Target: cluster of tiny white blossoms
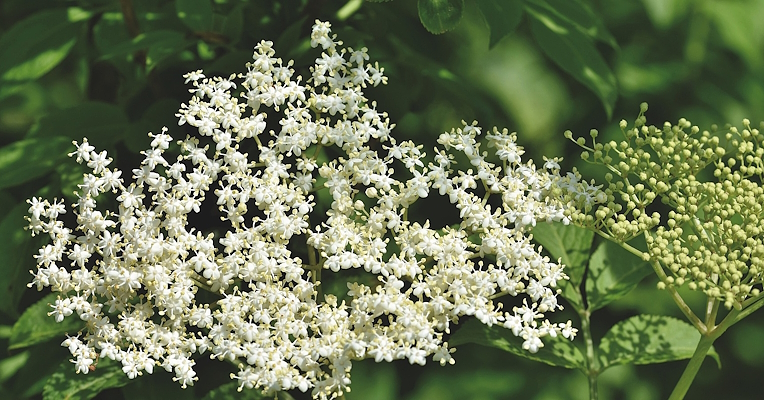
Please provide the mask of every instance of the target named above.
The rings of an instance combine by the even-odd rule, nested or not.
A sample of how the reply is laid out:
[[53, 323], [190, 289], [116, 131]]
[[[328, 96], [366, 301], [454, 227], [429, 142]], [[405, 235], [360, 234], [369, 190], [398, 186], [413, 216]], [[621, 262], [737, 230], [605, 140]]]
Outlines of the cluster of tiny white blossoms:
[[[542, 169], [520, 159], [523, 152], [506, 130], [484, 135], [496, 166], [477, 141], [482, 130], [473, 123], [440, 136], [433, 162], [427, 161], [421, 147], [409, 141], [398, 143], [389, 136], [394, 125], [363, 96], [364, 87], [387, 82], [381, 67], [368, 63], [367, 49], [342, 48], [326, 22], [315, 22], [310, 44], [323, 50], [304, 85], [291, 67], [275, 57], [271, 42], [261, 41], [245, 74], [208, 78], [198, 71], [186, 75], [194, 97], [178, 111], [179, 124], [191, 126], [198, 133], [174, 144], [166, 129], [156, 135], [128, 184], [105, 152], [97, 152], [85, 138], [71, 155], [92, 169], [83, 179], [74, 209], [76, 229], [67, 228], [59, 217], [67, 211], [62, 201], [31, 200], [29, 223], [32, 234], [48, 234], [52, 241], [39, 250], [32, 286], [61, 293], [50, 314], [60, 321], [75, 313], [87, 327], [65, 341], [77, 370], [85, 374], [100, 357], [119, 361], [130, 378], [164, 367], [184, 388], [198, 380], [194, 368], [200, 354], [238, 365], [239, 372], [230, 376], [244, 388], [311, 391], [315, 398], [333, 398], [349, 390], [351, 361], [367, 358], [424, 364], [429, 356], [441, 364], [453, 363], [447, 340], [452, 324], [469, 315], [488, 325], [502, 325], [523, 339], [525, 349], [537, 352], [545, 336], [573, 338], [576, 332], [569, 322], [553, 324], [543, 314], [558, 309], [556, 283], [565, 278], [562, 265], [543, 256], [526, 233], [538, 221], [565, 221], [567, 206], [556, 185], [576, 183], [577, 175], [560, 177], [557, 160], [547, 160]], [[462, 218], [459, 227], [435, 227], [407, 219], [410, 204], [433, 193], [448, 197]], [[374, 285], [351, 281], [344, 301], [320, 291], [320, 275], [347, 269], [363, 270], [377, 278]], [[211, 191], [220, 212], [223, 229], [206, 232], [189, 226], [189, 215], [198, 212]], [[331, 202], [326, 213], [314, 211], [316, 191], [327, 191]], [[466, 154], [472, 168], [458, 171], [452, 152]], [[503, 311], [498, 297], [519, 296], [511, 310]], [[267, 116], [279, 115], [280, 131], [267, 130]], [[116, 211], [98, 211], [97, 203], [115, 204]], [[322, 150], [339, 156], [319, 164]]]

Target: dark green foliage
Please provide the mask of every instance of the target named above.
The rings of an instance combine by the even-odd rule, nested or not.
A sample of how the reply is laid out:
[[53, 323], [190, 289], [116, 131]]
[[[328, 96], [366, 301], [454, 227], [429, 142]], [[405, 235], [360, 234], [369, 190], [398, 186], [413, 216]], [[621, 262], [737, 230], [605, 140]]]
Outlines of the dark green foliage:
[[[587, 177], [594, 174], [565, 143], [561, 133], [567, 127], [579, 133], [600, 127], [603, 141], [620, 134], [616, 120], [631, 117], [641, 101], [651, 102], [650, 119], [674, 121], [684, 115], [699, 125], [764, 119], [764, 33], [759, 20], [764, 9], [759, 1], [695, 2], [680, 0], [629, 2], [574, 0], [368, 0], [341, 21], [336, 15], [346, 1], [282, 0], [275, 1], [219, 0], [97, 0], [49, 1], [7, 0], [0, 3], [0, 256], [0, 342], [5, 350], [0, 358], [0, 398], [136, 398], [151, 391], [156, 398], [273, 399], [256, 391], [238, 392], [219, 362], [200, 357], [200, 380], [193, 389], [182, 390], [163, 369], [130, 382], [117, 364], [102, 360], [91, 374], [76, 374], [67, 351], [59, 345], [66, 333], [73, 335], [85, 324], [72, 316], [59, 325], [47, 313], [55, 297], [26, 288], [36, 264], [33, 255], [46, 238], [32, 238], [25, 229], [26, 199], [37, 194], [73, 201], [72, 193], [83, 170], [65, 155], [74, 150], [71, 142], [86, 136], [99, 150], [107, 149], [121, 167], [134, 168], [151, 139], [145, 134], [167, 127], [177, 140], [186, 135], [173, 113], [190, 97], [181, 75], [202, 68], [208, 75], [241, 72], [259, 40], [274, 40], [278, 58], [295, 60], [294, 67], [304, 74], [311, 59], [321, 54], [309, 48], [310, 26], [315, 19], [329, 20], [346, 45], [367, 48], [389, 76], [390, 85], [369, 89], [368, 96], [398, 124], [393, 134], [423, 143], [428, 154], [438, 134], [460, 124], [460, 119], [517, 130], [527, 159], [565, 155], [563, 169], [577, 165]], [[680, 319], [649, 315], [663, 309], [680, 317], [666, 292], [656, 292], [649, 265], [575, 227], [539, 224], [533, 233], [554, 260], [560, 257], [571, 280], [559, 284], [567, 316], [553, 315], [555, 321], [571, 318], [578, 327], [577, 312], [594, 312], [592, 331], [602, 369], [600, 387], [603, 398], [665, 398], [681, 372], [682, 362], [635, 368], [631, 365], [687, 359], [698, 333]], [[469, 320], [455, 327], [449, 344], [481, 343], [457, 352], [454, 367], [364, 364], [355, 371], [352, 398], [407, 399], [512, 398], [566, 397], [585, 392], [585, 379], [580, 374], [527, 361], [523, 357], [569, 368], [585, 369], [581, 331], [576, 341], [553, 340], [533, 356], [521, 348], [522, 341], [500, 326], [488, 327]], [[758, 393], [762, 346], [755, 340], [764, 323], [754, 315], [717, 342], [713, 358], [725, 358], [725, 370], [705, 366], [687, 398], [753, 398]], [[684, 293], [693, 309], [706, 306]], [[324, 192], [318, 194], [318, 208], [325, 206]], [[292, 393], [297, 400], [310, 395]]]

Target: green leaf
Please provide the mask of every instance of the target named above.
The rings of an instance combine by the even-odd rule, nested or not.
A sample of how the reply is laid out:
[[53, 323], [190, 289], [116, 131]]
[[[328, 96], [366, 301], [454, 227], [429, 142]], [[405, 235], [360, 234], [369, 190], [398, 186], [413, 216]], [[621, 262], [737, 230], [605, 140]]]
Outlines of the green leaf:
[[0, 37], [0, 80], [15, 81], [34, 80], [44, 75], [65, 59], [76, 42], [79, 24], [76, 16], [70, 16], [66, 9], [43, 10], [16, 24]]
[[65, 318], [61, 323], [57, 323], [54, 317], [48, 316], [48, 312], [52, 311], [51, 304], [54, 304], [60, 294], [52, 293], [26, 309], [14, 326], [9, 343], [9, 349], [17, 349], [26, 347], [49, 340], [56, 337], [62, 337], [66, 334], [74, 334], [84, 327], [84, 323], [75, 313]]
[[[145, 374], [135, 379], [131, 380], [129, 384], [122, 387], [120, 391], [124, 399], [159, 400], [164, 400], [168, 399], [177, 400], [196, 400], [195, 391], [190, 388], [183, 389], [177, 382], [172, 380], [174, 373], [168, 372], [162, 369], [156, 368], [153, 374]], [[221, 369], [225, 368], [215, 367]]]
[[232, 9], [225, 18], [221, 32], [224, 35], [230, 40], [230, 43], [236, 43], [240, 40], [243, 30], [244, 21], [243, 2]]
[[690, 7], [689, 0], [642, 0], [646, 12], [653, 25], [660, 29], [664, 29], [668, 28], [678, 21], [694, 8]]
[[513, 335], [511, 331], [501, 326], [496, 325], [489, 327], [474, 319], [469, 319], [449, 338], [449, 345], [456, 346], [466, 343], [474, 343], [503, 350], [525, 358], [555, 366], [583, 369], [585, 368], [585, 360], [578, 348], [570, 341], [561, 337], [554, 338], [548, 337], [543, 338], [544, 346], [536, 353], [532, 353], [522, 348], [523, 339]]
[[71, 139], [65, 137], [58, 136], [50, 138], [33, 138], [21, 140], [0, 148], [0, 189], [14, 186], [35, 179], [48, 173], [63, 159], [67, 158], [66, 154], [73, 149]]
[[440, 34], [453, 29], [458, 25], [462, 16], [464, 5], [464, 0], [418, 0], [417, 5], [420, 20], [425, 28], [430, 32], [436, 34]]
[[43, 391], [43, 399], [48, 400], [87, 400], [92, 398], [105, 389], [121, 387], [129, 383], [130, 379], [122, 371], [120, 363], [111, 360], [107, 358], [99, 361], [95, 371], [91, 371], [86, 374], [80, 374], [76, 373], [74, 365], [68, 360], [61, 363], [56, 371], [47, 381]]
[[757, 69], [764, 65], [764, 57], [761, 50], [764, 45], [764, 31], [759, 23], [761, 12], [764, 11], [764, 6], [758, 2], [731, 2], [722, 4], [704, 4], [704, 12], [711, 21], [716, 25], [717, 31], [726, 45], [744, 59], [752, 69]]
[[175, 46], [184, 41], [182, 33], [170, 30], [158, 30], [140, 34], [134, 38], [128, 38], [124, 41], [109, 47], [102, 52], [100, 59], [107, 59], [131, 55], [140, 50], [144, 50], [159, 46]]
[[158, 133], [164, 127], [170, 127], [170, 135], [179, 133], [173, 129], [177, 129], [177, 117], [174, 117], [179, 107], [178, 101], [170, 99], [161, 99], [152, 103], [149, 107], [138, 120], [132, 123], [127, 127], [125, 137], [125, 144], [130, 151], [134, 153], [138, 153], [150, 148], [151, 139], [148, 135], [149, 132]]
[[546, 55], [560, 67], [586, 86], [599, 97], [609, 118], [611, 117], [618, 94], [615, 76], [588, 36], [584, 34], [568, 21], [545, 9], [531, 4], [526, 4], [526, 10], [531, 17], [531, 29], [534, 37]]
[[[594, 311], [627, 294], [646, 276], [650, 274], [652, 270], [648, 262], [644, 261], [615, 243], [605, 240], [592, 255], [589, 265], [588, 278], [586, 282], [586, 293], [589, 310]], [[636, 247], [647, 247], [644, 244]]]
[[0, 311], [12, 317], [18, 317], [18, 304], [25, 290], [27, 290], [26, 284], [32, 279], [28, 271], [34, 269], [36, 263], [31, 255], [36, 251], [35, 247], [42, 240], [32, 238], [28, 231], [23, 229], [28, 225], [24, 218], [27, 214], [28, 207], [27, 203], [19, 203], [9, 211], [0, 223], [0, 253], [3, 257], [3, 261], [0, 265]]
[[527, 0], [542, 8], [548, 13], [552, 13], [557, 17], [566, 21], [588, 37], [606, 43], [613, 48], [619, 48], [615, 39], [605, 26], [601, 18], [596, 15], [586, 3], [580, 0]]
[[494, 47], [501, 39], [515, 31], [521, 21], [523, 12], [522, 0], [477, 0], [476, 2], [488, 25], [490, 30], [489, 48]]
[[213, 21], [213, 14], [212, 3], [208, 0], [176, 0], [175, 4], [177, 15], [181, 21], [193, 31], [198, 32], [207, 31], [211, 30]]
[[535, 226], [532, 231], [533, 239], [542, 245], [551, 256], [556, 259], [560, 259], [565, 268], [565, 273], [569, 276], [571, 284], [578, 286], [582, 281], [583, 275], [585, 271], [586, 263], [589, 258], [593, 240], [594, 233], [592, 231], [572, 225], [566, 225], [558, 222], [556, 223], [540, 223]]
[[274, 397], [274, 394], [264, 395], [260, 389], [248, 389], [244, 388], [241, 392], [237, 391], [239, 386], [237, 382], [228, 382], [209, 392], [202, 400], [275, 400], [295, 400], [292, 396], [285, 392], [278, 392]]
[[298, 58], [301, 54], [305, 52], [306, 48], [310, 49], [310, 41], [305, 38], [303, 34], [303, 29], [307, 16], [304, 16], [284, 29], [280, 36], [274, 41], [274, 47], [289, 59], [293, 59]]
[[26, 351], [0, 359], [0, 383], [4, 383], [21, 369], [22, 369], [29, 359], [31, 351]]
[[29, 133], [29, 137], [40, 138], [49, 138], [57, 136], [66, 136], [69, 140], [69, 146], [71, 146], [71, 140], [81, 141], [85, 137], [97, 148], [110, 145], [123, 138], [128, 119], [123, 110], [115, 105], [99, 102], [86, 102], [76, 106], [52, 113], [40, 119], [36, 127]]
[[13, 393], [13, 396], [0, 398], [19, 399], [25, 399], [42, 393], [45, 384], [47, 380], [56, 370], [59, 364], [71, 358], [69, 351], [61, 345], [61, 341], [49, 341], [49, 342], [38, 344], [23, 352], [29, 354], [29, 358], [21, 369], [14, 374], [3, 386]]
[[[700, 333], [690, 324], [675, 318], [664, 316], [657, 316], [644, 314], [635, 316], [614, 325], [602, 339], [599, 345], [599, 357], [603, 370], [611, 366], [623, 364], [652, 364], [691, 358], [700, 339]], [[712, 347], [708, 354], [716, 360], [717, 364], [721, 367], [719, 356]]]

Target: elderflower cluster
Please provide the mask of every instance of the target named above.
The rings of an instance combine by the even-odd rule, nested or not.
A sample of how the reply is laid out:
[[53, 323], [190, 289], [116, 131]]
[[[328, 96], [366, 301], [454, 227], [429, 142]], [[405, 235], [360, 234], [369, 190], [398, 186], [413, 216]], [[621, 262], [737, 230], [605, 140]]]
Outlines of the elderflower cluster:
[[[610, 172], [606, 175], [607, 187], [604, 191], [608, 203], [599, 206], [593, 213], [573, 212], [571, 218], [576, 223], [596, 229], [620, 242], [625, 242], [638, 235], [645, 234], [649, 251], [644, 255], [666, 273], [659, 285], [687, 286], [693, 290], [701, 290], [710, 297], [722, 301], [727, 308], [743, 308], [760, 294], [764, 270], [764, 177], [764, 134], [751, 127], [748, 120], [743, 120], [744, 130], [730, 127], [727, 132], [702, 131], [684, 118], [673, 124], [667, 122], [661, 127], [646, 125], [647, 104], [643, 103], [634, 127], [628, 130], [626, 120], [619, 123], [626, 139], [620, 142], [596, 143], [596, 131], [592, 131], [593, 147], [586, 146], [583, 137], [575, 141], [586, 150], [581, 157], [606, 166]], [[648, 211], [669, 208], [669, 212]], [[658, 198], [663, 205], [652, 205]], [[645, 233], [656, 227], [654, 234]]]
[[[433, 159], [427, 159], [421, 145], [393, 140], [390, 120], [364, 97], [363, 88], [387, 82], [379, 65], [368, 63], [367, 49], [342, 48], [326, 22], [315, 22], [310, 44], [323, 50], [306, 82], [276, 56], [271, 42], [261, 41], [244, 74], [207, 78], [200, 70], [185, 75], [194, 97], [178, 111], [179, 124], [191, 127], [194, 134], [175, 142], [166, 129], [152, 137], [151, 146], [129, 180], [111, 164], [113, 160], [84, 139], [70, 156], [93, 170], [84, 176], [73, 209], [74, 230], [64, 224], [64, 202], [30, 199], [29, 227], [33, 234], [47, 234], [52, 241], [39, 250], [32, 286], [61, 293], [50, 314], [60, 321], [73, 315], [85, 321], [86, 329], [65, 341], [78, 371], [85, 374], [100, 357], [118, 361], [130, 379], [159, 367], [173, 373], [183, 388], [198, 380], [194, 368], [200, 355], [232, 363], [240, 370], [230, 376], [246, 389], [311, 391], [315, 398], [334, 398], [349, 389], [352, 361], [367, 358], [425, 364], [427, 356], [442, 364], [454, 363], [447, 341], [451, 326], [461, 318], [472, 315], [486, 325], [502, 325], [523, 339], [525, 349], [535, 353], [546, 336], [573, 338], [577, 330], [568, 323], [550, 323], [543, 315], [558, 309], [556, 284], [565, 277], [562, 265], [541, 255], [526, 233], [538, 221], [567, 221], [565, 201], [556, 185], [563, 182], [573, 186], [579, 176], [560, 177], [557, 160], [548, 160], [542, 169], [523, 161], [513, 133], [495, 130], [484, 137], [494, 153], [481, 151], [480, 128], [474, 123], [441, 135]], [[411, 221], [408, 209], [414, 202], [434, 195], [447, 197], [462, 220], [453, 228], [430, 220]], [[373, 279], [349, 279], [346, 293], [323, 295], [322, 275], [353, 269]], [[214, 205], [222, 222], [212, 227], [190, 225]], [[471, 169], [456, 170], [456, 153], [468, 158]], [[320, 212], [315, 196], [326, 193], [325, 212]], [[496, 299], [518, 297], [507, 311]], [[268, 125], [268, 118], [278, 118], [278, 124]]]

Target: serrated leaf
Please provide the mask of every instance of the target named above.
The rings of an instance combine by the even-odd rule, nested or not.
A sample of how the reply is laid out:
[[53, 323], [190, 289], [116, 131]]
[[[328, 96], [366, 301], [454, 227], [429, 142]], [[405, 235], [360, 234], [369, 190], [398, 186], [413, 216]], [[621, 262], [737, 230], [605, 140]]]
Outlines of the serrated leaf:
[[61, 363], [56, 371], [48, 380], [43, 390], [43, 400], [89, 400], [105, 389], [122, 387], [131, 381], [122, 371], [120, 363], [107, 359], [101, 359], [95, 369], [86, 374], [80, 374], [76, 373], [74, 365], [68, 360]]
[[533, 238], [555, 259], [560, 259], [565, 268], [565, 273], [569, 276], [571, 284], [577, 286], [581, 283], [592, 245], [594, 233], [592, 231], [572, 225], [567, 225], [557, 223], [540, 223], [535, 226], [532, 231]]
[[464, 4], [464, 0], [418, 0], [417, 4], [418, 14], [423, 25], [429, 32], [436, 34], [440, 34], [453, 29], [459, 24], [463, 13]]
[[175, 5], [178, 18], [188, 27], [194, 32], [208, 31], [212, 28], [213, 18], [213, 12], [211, 0], [176, 0]]
[[489, 48], [494, 47], [501, 39], [515, 31], [521, 21], [523, 13], [522, 0], [477, 0], [476, 2], [490, 30]]
[[[635, 316], [614, 325], [605, 335], [600, 342], [598, 353], [603, 370], [611, 366], [625, 364], [652, 364], [691, 358], [700, 339], [700, 334], [693, 326], [688, 323], [672, 317], [648, 315]], [[721, 368], [719, 357], [712, 346], [708, 354], [716, 360]]]
[[605, 26], [603, 22], [592, 10], [586, 3], [580, 0], [526, 0], [533, 3], [567, 22], [572, 25], [581, 32], [591, 38], [605, 43], [614, 48], [619, 48], [615, 39]]
[[41, 242], [41, 240], [32, 238], [28, 231], [24, 229], [28, 224], [24, 219], [27, 214], [28, 207], [27, 203], [17, 203], [0, 222], [0, 253], [3, 257], [3, 261], [0, 265], [0, 311], [12, 317], [18, 316], [17, 308], [21, 297], [27, 288], [25, 284], [31, 280], [31, 276], [28, 271], [35, 268], [35, 262], [32, 257], [35, 245]]
[[489, 327], [474, 319], [469, 319], [449, 338], [449, 346], [456, 346], [466, 343], [474, 343], [503, 350], [525, 358], [555, 366], [571, 368], [585, 369], [585, 360], [579, 349], [570, 341], [561, 337], [555, 338], [547, 337], [543, 338], [544, 346], [536, 353], [532, 353], [522, 348], [523, 339], [514, 336], [510, 330], [496, 325]]
[[610, 119], [618, 95], [616, 78], [590, 38], [567, 21], [561, 18], [554, 13], [534, 5], [528, 4], [525, 9], [531, 17], [531, 29], [534, 37], [546, 55], [560, 67], [596, 94], [601, 101], [608, 117]]
[[[653, 272], [648, 262], [644, 261], [615, 243], [606, 240], [593, 253], [589, 263], [588, 278], [586, 282], [586, 293], [589, 310], [594, 311], [627, 294], [646, 276]], [[645, 247], [644, 243], [636, 247]]]
[[61, 159], [67, 158], [67, 153], [73, 147], [70, 139], [60, 136], [55, 137], [24, 139], [0, 148], [0, 189], [14, 186], [34, 179], [49, 173]]
[[244, 388], [241, 392], [237, 391], [239, 386], [238, 382], [229, 382], [218, 387], [207, 393], [202, 400], [286, 400], [295, 400], [292, 396], [285, 392], [279, 392], [275, 394], [264, 395], [260, 389], [248, 389]]
[[11, 81], [20, 81], [37, 79], [45, 74], [65, 59], [76, 42], [79, 24], [76, 18], [71, 18], [66, 9], [43, 10], [17, 23], [0, 37], [0, 80]]
[[41, 138], [49, 138], [57, 136], [64, 136], [68, 137], [69, 149], [63, 153], [71, 152], [73, 148], [70, 141], [75, 140], [79, 142], [85, 137], [98, 148], [110, 145], [123, 138], [128, 119], [123, 110], [115, 105], [99, 102], [86, 102], [76, 106], [52, 113], [42, 118], [34, 129], [29, 133], [28, 137]]
[[27, 347], [39, 343], [44, 342], [52, 338], [59, 337], [63, 338], [65, 334], [74, 334], [84, 327], [84, 322], [75, 314], [69, 316], [59, 323], [55, 322], [55, 318], [47, 315], [52, 309], [50, 305], [55, 303], [59, 295], [55, 293], [51, 293], [25, 310], [19, 319], [14, 325], [9, 342], [9, 349], [17, 349]]

